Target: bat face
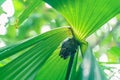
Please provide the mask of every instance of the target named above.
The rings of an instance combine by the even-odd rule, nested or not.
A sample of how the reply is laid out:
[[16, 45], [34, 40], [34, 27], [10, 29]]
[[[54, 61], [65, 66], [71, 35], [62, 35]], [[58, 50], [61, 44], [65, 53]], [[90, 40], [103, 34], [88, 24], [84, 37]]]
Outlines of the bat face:
[[61, 58], [67, 59], [70, 55], [71, 56], [76, 53], [77, 47], [78, 49], [79, 43], [73, 38], [69, 38], [68, 40], [63, 42], [61, 48], [59, 56], [60, 54]]

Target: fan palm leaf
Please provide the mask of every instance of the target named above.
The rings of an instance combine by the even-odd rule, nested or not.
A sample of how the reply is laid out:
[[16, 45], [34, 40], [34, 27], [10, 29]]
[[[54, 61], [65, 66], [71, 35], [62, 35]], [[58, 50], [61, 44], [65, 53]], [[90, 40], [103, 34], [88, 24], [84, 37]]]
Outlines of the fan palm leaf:
[[120, 0], [58, 0], [60, 1], [56, 0], [43, 0], [49, 4], [63, 15], [72, 28], [74, 33], [75, 33], [75, 37], [79, 40], [82, 40], [86, 38], [98, 29], [109, 20], [119, 13], [120, 13]]

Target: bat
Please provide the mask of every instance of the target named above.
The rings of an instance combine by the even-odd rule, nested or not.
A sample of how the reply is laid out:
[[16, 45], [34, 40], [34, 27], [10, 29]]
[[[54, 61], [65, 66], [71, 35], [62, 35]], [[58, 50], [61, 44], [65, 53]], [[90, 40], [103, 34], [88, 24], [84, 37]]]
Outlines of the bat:
[[67, 59], [68, 57], [74, 55], [75, 54], [77, 49], [79, 45], [79, 42], [75, 40], [75, 38], [73, 36], [72, 38], [68, 38], [68, 40], [64, 41], [62, 44], [61, 49], [59, 55], [60, 57], [61, 55], [61, 58]]

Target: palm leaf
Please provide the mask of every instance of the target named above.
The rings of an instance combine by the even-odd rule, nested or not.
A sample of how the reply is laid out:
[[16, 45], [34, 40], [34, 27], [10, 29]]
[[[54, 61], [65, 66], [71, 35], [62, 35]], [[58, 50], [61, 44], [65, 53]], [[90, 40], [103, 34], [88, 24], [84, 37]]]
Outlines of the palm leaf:
[[92, 52], [92, 50], [89, 46], [86, 51], [82, 62], [80, 66], [79, 67], [77, 74], [77, 76], [75, 80], [107, 80], [107, 79], [104, 73], [101, 69], [96, 60]]
[[74, 59], [72, 67], [69, 73], [67, 75], [69, 65], [67, 64], [71, 63], [70, 59], [69, 58], [65, 60], [58, 55], [58, 54], [60, 50], [59, 47], [53, 54], [46, 62], [43, 67], [39, 70], [39, 72], [36, 77], [36, 80], [43, 80], [41, 79], [48, 80], [74, 80], [74, 79], [76, 75], [75, 76], [77, 61], [78, 55], [76, 54]]
[[31, 0], [30, 2], [32, 3], [25, 9], [24, 10], [18, 17], [18, 20], [16, 20], [16, 27], [17, 27], [27, 19], [28, 17], [32, 12], [33, 11], [39, 6], [42, 4], [42, 0]]
[[[24, 80], [29, 79], [33, 79], [35, 75], [40, 68], [52, 54], [54, 51], [59, 45], [66, 37], [70, 36], [70, 32], [68, 28], [61, 28], [59, 29], [53, 30], [41, 35], [38, 37], [33, 38], [33, 40], [31, 40], [35, 43], [34, 44], [30, 46], [29, 44], [30, 49], [25, 52], [20, 56], [11, 62], [4, 66], [0, 69], [0, 79], [5, 80], [9, 79], [10, 80], [17, 80], [22, 79]], [[20, 45], [24, 46], [27, 44], [22, 43], [18, 45], [20, 46]], [[15, 46], [14, 49], [10, 49], [11, 52], [14, 52]], [[30, 42], [28, 41], [30, 40], [26, 41], [26, 42]], [[19, 50], [25, 49], [23, 48]]]
[[74, 32], [77, 39], [80, 40], [84, 39], [94, 32], [109, 20], [120, 12], [120, 0], [58, 0], [60, 1], [56, 0], [43, 0], [49, 4], [63, 15], [73, 29]]
[[36, 78], [36, 80], [43, 80], [41, 79], [48, 80], [65, 80], [65, 78], [67, 70], [69, 59], [69, 58], [66, 60], [65, 60], [58, 55], [60, 49], [57, 49], [53, 55], [48, 59], [44, 65], [40, 70]]
[[78, 60], [80, 57], [78, 55], [79, 51], [78, 53], [77, 51], [75, 57], [71, 66], [72, 66], [71, 69], [70, 74], [69, 72], [68, 80], [76, 80], [76, 74], [77, 76], [76, 69], [77, 71]]
[[[56, 50], [56, 49], [63, 40], [67, 37], [71, 36], [71, 31], [67, 28], [60, 28], [62, 29], [58, 29], [50, 31], [44, 34], [40, 35], [29, 40], [10, 46], [3, 48], [0, 51], [0, 60], [2, 60], [11, 56], [19, 52], [23, 51], [27, 49], [28, 50], [24, 52], [18, 57], [9, 63], [4, 66], [0, 68], [0, 79], [5, 80], [17, 80], [21, 79], [22, 80], [31, 79], [42, 80], [40, 79], [51, 80], [82, 80], [97, 80], [100, 76], [101, 78], [102, 76], [102, 80], [106, 80], [105, 76], [104, 75], [101, 71], [94, 57], [90, 48], [88, 47], [87, 51], [84, 50], [85, 53], [84, 58], [82, 63], [79, 67], [79, 70], [77, 67], [78, 58], [78, 54], [76, 54], [75, 58], [71, 60], [69, 58], [66, 60], [61, 59], [58, 54], [60, 49]], [[59, 0], [61, 1], [55, 0], [43, 0], [49, 4], [61, 13], [65, 18], [68, 22], [72, 28], [76, 38], [80, 41], [84, 39], [94, 32], [109, 20], [120, 12], [120, 1], [118, 0], [103, 0], [105, 1], [97, 0], [74, 0], [76, 1], [70, 0]], [[37, 2], [34, 2], [37, 0], [31, 2], [33, 3], [25, 10], [23, 12], [19, 17], [18, 23], [15, 24], [20, 25], [41, 2], [41, 0]], [[87, 71], [88, 74], [86, 75], [85, 71]], [[84, 52], [81, 49], [82, 53]], [[36, 73], [38, 73], [37, 75], [36, 77]]]
[[11, 45], [13, 46], [8, 46], [4, 48], [3, 47], [0, 51], [0, 60], [2, 60], [10, 56], [15, 54], [16, 53], [29, 47], [41, 41], [45, 40], [51, 36], [56, 34], [59, 33], [64, 32], [62, 33], [67, 32], [65, 34], [71, 35], [71, 33], [68, 28], [59, 28], [54, 30], [53, 30], [49, 32], [47, 32], [44, 34], [42, 34], [28, 40], [21, 42], [17, 44]]

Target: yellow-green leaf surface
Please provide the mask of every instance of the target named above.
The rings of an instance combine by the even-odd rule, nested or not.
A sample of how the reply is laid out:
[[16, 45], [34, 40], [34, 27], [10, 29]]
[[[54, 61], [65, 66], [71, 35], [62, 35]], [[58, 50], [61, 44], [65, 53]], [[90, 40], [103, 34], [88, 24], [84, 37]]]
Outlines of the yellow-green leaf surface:
[[[8, 50], [13, 54], [15, 53], [13, 52], [18, 52], [20, 50], [24, 50], [22, 49], [29, 47], [30, 49], [25, 52], [14, 60], [7, 64], [1, 68], [0, 69], [0, 79], [3, 80], [26, 80], [30, 79], [33, 80], [33, 79], [37, 72], [40, 68], [52, 54], [60, 44], [65, 38], [70, 36], [71, 34], [69, 33], [71, 33], [69, 29], [67, 28], [58, 28], [60, 29], [56, 29], [43, 34], [36, 37], [31, 40], [29, 40], [14, 47], [8, 47], [7, 50]], [[5, 54], [9, 55], [9, 53], [7, 54], [4, 49], [1, 50], [4, 50], [1, 55], [4, 55]], [[25, 43], [29, 43], [28, 42], [30, 43], [31, 41], [32, 45], [28, 44]], [[65, 61], [64, 63], [67, 65], [67, 64]], [[60, 55], [58, 54], [60, 53], [56, 54], [56, 55]], [[13, 50], [16, 49], [16, 51]], [[58, 60], [58, 59], [59, 58], [55, 59]], [[22, 48], [23, 46], [24, 48]], [[61, 65], [63, 65], [62, 63]], [[62, 61], [63, 63], [63, 60]]]
[[68, 62], [69, 64], [70, 60], [68, 57], [66, 60], [60, 57], [58, 54], [60, 50], [60, 48], [56, 49], [56, 50], [53, 54], [46, 62], [44, 65], [39, 71], [36, 77], [36, 80], [43, 80], [41, 79], [48, 80], [75, 80], [76, 73], [75, 75], [76, 71], [76, 68], [78, 56], [77, 52], [73, 61], [73, 64], [71, 65], [72, 67], [70, 71], [69, 75], [67, 75], [68, 67], [69, 67]]
[[116, 56], [120, 58], [120, 47], [112, 47], [109, 51], [108, 49], [108, 53], [109, 53]]
[[77, 39], [80, 40], [84, 39], [94, 32], [109, 20], [120, 12], [120, 0], [43, 0], [49, 4], [63, 15], [73, 29], [74, 32]]
[[1, 7], [0, 5], [0, 15], [4, 13], [6, 12], [1, 8]]
[[36, 80], [44, 80], [42, 79], [47, 80], [65, 80], [67, 70], [69, 59], [69, 58], [66, 60], [65, 60], [58, 55], [60, 49], [57, 49], [53, 54], [46, 62], [42, 68], [40, 70], [36, 78]]

